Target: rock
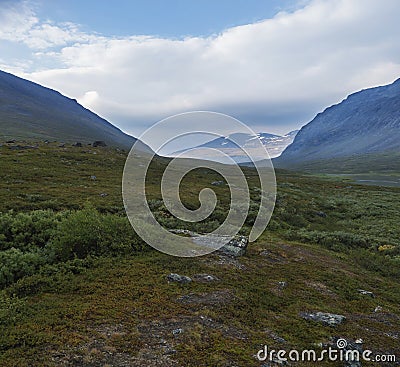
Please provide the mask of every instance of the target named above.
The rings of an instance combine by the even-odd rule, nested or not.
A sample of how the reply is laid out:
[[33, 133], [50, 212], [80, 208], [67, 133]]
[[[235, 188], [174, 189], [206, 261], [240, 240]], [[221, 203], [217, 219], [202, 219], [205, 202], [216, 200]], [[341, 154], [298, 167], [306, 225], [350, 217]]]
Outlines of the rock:
[[[194, 243], [202, 246], [206, 246], [214, 248], [219, 248], [219, 252], [225, 255], [232, 256], [236, 257], [244, 255], [248, 244], [248, 238], [244, 236], [236, 236], [230, 240], [229, 239], [229, 236], [210, 234], [203, 236], [197, 233], [188, 230], [182, 229], [170, 229], [169, 232], [189, 237], [192, 237]], [[229, 240], [230, 241], [224, 245], [223, 244]]]
[[212, 318], [209, 318], [211, 317], [201, 315], [200, 318], [202, 322], [208, 324], [212, 324], [213, 322]]
[[[208, 246], [214, 248], [219, 248], [218, 251], [222, 254], [235, 257], [244, 255], [249, 241], [246, 236], [236, 236], [230, 240], [229, 239], [230, 237], [222, 235], [208, 234], [207, 236], [203, 236], [195, 232], [190, 231], [186, 229], [170, 229], [169, 232], [189, 237], [192, 237], [194, 243], [201, 246]], [[226, 245], [222, 245], [228, 241], [229, 241]]]
[[58, 147], [60, 148], [64, 148], [65, 146], [65, 144], [64, 143], [60, 143]]
[[109, 195], [106, 193], [100, 193], [101, 198], [102, 197], [105, 197]]
[[384, 309], [380, 306], [377, 306], [376, 308], [375, 306], [374, 313], [380, 312]]
[[98, 178], [94, 175], [90, 176], [91, 180], [95, 180]]
[[92, 145], [94, 147], [105, 147], [108, 145], [103, 141], [94, 141]]
[[5, 142], [8, 144], [14, 144], [15, 142], [15, 140], [9, 140]]
[[242, 256], [245, 254], [245, 250], [241, 248], [233, 246], [228, 245], [224, 245], [219, 251], [225, 254], [226, 255], [237, 257]]
[[287, 287], [287, 282], [283, 281], [279, 281], [278, 284], [279, 289], [283, 289]]
[[220, 252], [226, 255], [237, 257], [245, 254], [247, 246], [248, 246], [248, 238], [244, 236], [236, 236], [236, 237], [229, 241], [229, 243], [220, 248], [219, 251]]
[[216, 186], [221, 186], [225, 184], [225, 182], [223, 181], [213, 181], [211, 184], [211, 185]]
[[179, 329], [174, 329], [172, 332], [173, 335], [176, 336], [182, 333], [183, 331], [183, 329], [181, 328], [177, 328]]
[[218, 278], [212, 275], [206, 274], [197, 274], [193, 276], [193, 280], [195, 281], [202, 282], [208, 282], [217, 281], [218, 279]]
[[82, 143], [78, 142], [77, 142], [73, 144], [72, 145], [72, 146], [77, 147], [82, 147], [83, 146]]
[[301, 313], [301, 315], [305, 320], [309, 320], [319, 322], [324, 324], [328, 326], [336, 326], [340, 324], [346, 320], [345, 316], [336, 314], [326, 313], [321, 312], [317, 312], [315, 313]]
[[369, 296], [373, 298], [375, 298], [375, 296], [373, 292], [361, 289], [358, 289], [358, 292], [363, 295]]
[[314, 213], [316, 214], [316, 215], [320, 217], [325, 218], [327, 217], [327, 214], [325, 212], [321, 211], [318, 211]]
[[167, 280], [170, 282], [175, 282], [183, 284], [189, 283], [193, 280], [189, 277], [180, 275], [175, 273], [172, 273], [167, 276]]

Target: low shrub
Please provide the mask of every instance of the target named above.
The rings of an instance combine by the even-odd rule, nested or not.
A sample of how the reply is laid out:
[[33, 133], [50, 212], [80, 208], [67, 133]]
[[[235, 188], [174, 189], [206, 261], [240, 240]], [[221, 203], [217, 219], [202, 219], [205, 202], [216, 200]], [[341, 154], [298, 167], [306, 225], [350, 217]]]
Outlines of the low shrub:
[[25, 253], [18, 249], [12, 248], [7, 250], [0, 252], [0, 262], [2, 265], [0, 269], [0, 287], [6, 286], [12, 283], [25, 276], [34, 274], [40, 266], [44, 264], [47, 258], [40, 252], [29, 252]]
[[[16, 213], [12, 212], [0, 214], [0, 287], [4, 288], [24, 277], [38, 273], [40, 269], [49, 266], [57, 265], [58, 271], [62, 271], [57, 264], [78, 258], [83, 259], [90, 255], [97, 256], [107, 256], [128, 255], [145, 248], [143, 241], [137, 236], [126, 217], [115, 214], [106, 213], [102, 214], [93, 207], [87, 207], [81, 210], [56, 213], [50, 210], [40, 210], [24, 213]], [[66, 263], [65, 265], [74, 268], [76, 264]]]
[[327, 232], [321, 231], [308, 231], [304, 229], [297, 230], [288, 230], [285, 235], [288, 239], [318, 244], [333, 251], [346, 252], [350, 249], [355, 248], [364, 248], [364, 249], [372, 247], [376, 245], [376, 241], [368, 237], [351, 233], [340, 231]]
[[382, 276], [400, 279], [400, 257], [393, 257], [385, 256], [379, 253], [375, 253], [372, 251], [363, 250], [359, 251], [354, 250], [350, 253], [352, 258], [357, 264], [370, 271], [376, 272], [382, 275]]
[[52, 234], [57, 227], [64, 214], [54, 212], [50, 210], [37, 210], [27, 213], [19, 213], [15, 214], [14, 212], [5, 213], [0, 215], [0, 251], [12, 248], [20, 249], [22, 251], [28, 251], [38, 247], [43, 248], [52, 236]]
[[82, 210], [69, 213], [59, 224], [56, 231], [46, 247], [46, 249], [54, 261], [64, 261], [75, 258], [84, 258], [90, 255], [127, 255], [144, 248], [143, 243], [133, 230], [127, 218], [111, 214], [101, 214], [94, 208], [89, 207]]
[[4, 292], [0, 292], [0, 325], [9, 325], [15, 323], [18, 318], [23, 312], [26, 306], [26, 300], [22, 299], [15, 296], [9, 296]]

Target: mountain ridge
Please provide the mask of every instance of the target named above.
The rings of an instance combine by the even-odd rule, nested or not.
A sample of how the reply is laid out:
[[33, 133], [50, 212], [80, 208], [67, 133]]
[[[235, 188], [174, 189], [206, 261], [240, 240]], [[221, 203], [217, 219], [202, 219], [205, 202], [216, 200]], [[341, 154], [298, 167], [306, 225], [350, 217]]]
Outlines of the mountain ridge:
[[108, 121], [81, 105], [74, 99], [64, 96], [60, 92], [0, 70], [0, 139], [7, 140], [13, 139], [18, 140], [53, 140], [67, 142], [74, 142], [91, 143], [97, 140], [105, 141], [109, 145], [124, 148], [130, 148], [137, 139], [123, 132]]
[[349, 95], [342, 101], [327, 108], [315, 116], [309, 123], [302, 127], [291, 145], [287, 147], [276, 161], [279, 166], [284, 166], [300, 164], [308, 161], [348, 157], [359, 155], [398, 151], [400, 147], [400, 79], [396, 79], [393, 83], [388, 85], [364, 89]]
[[[246, 148], [250, 153], [259, 146], [253, 143], [254, 139], [258, 138], [267, 150], [271, 158], [279, 156], [286, 146], [292, 142], [298, 131], [299, 130], [294, 130], [284, 135], [280, 135], [268, 133], [258, 133], [254, 136], [242, 133], [236, 133], [225, 137], [223, 136], [214, 139], [202, 144], [189, 148], [176, 151], [170, 154], [172, 156], [185, 152], [191, 149], [213, 148], [226, 153], [239, 163], [246, 163], [249, 159], [241, 149], [235, 142], [237, 142], [242, 147]], [[205, 150], [204, 151], [204, 155], [206, 159], [211, 159], [213, 158], [212, 154]]]

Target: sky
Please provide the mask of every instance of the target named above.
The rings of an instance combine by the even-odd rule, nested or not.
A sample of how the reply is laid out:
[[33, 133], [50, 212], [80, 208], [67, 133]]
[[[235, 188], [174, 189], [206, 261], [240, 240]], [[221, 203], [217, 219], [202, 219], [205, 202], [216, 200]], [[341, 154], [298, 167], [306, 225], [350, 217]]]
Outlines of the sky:
[[284, 134], [305, 124], [325, 108], [342, 100], [349, 94], [358, 90], [390, 83], [400, 77], [400, 2], [396, 0], [178, 0], [119, 1], [37, 0], [0, 0], [0, 69], [57, 90], [95, 112], [130, 134], [137, 136], [154, 123], [171, 115], [196, 110], [206, 110], [228, 114], [247, 124], [256, 131]]

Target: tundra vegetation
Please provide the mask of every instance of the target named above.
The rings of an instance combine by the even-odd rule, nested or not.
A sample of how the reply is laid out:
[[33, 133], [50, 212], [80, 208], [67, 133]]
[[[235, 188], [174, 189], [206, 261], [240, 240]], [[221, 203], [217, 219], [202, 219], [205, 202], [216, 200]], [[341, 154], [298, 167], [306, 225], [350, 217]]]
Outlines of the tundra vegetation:
[[[174, 258], [153, 250], [134, 233], [124, 212], [121, 194], [121, 178], [127, 152], [107, 147], [60, 147], [58, 143], [40, 144], [35, 148], [16, 150], [4, 144], [0, 150], [0, 366], [64, 366], [137, 365], [152, 360], [155, 366], [261, 366], [254, 356], [264, 344], [284, 349], [309, 348], [318, 343], [330, 343], [337, 335], [352, 340], [363, 338], [366, 349], [400, 355], [399, 341], [400, 311], [400, 188], [358, 185], [344, 179], [277, 170], [278, 195], [272, 220], [263, 235], [248, 247], [246, 254], [239, 258], [230, 258], [217, 253], [199, 258]], [[198, 193], [205, 187], [211, 187], [218, 195], [218, 205], [210, 217], [198, 224], [183, 223], [171, 216], [161, 200], [159, 180], [169, 160], [159, 157], [150, 167], [147, 189], [150, 207], [159, 222], [169, 229], [186, 229], [197, 232], [211, 232], [223, 222], [229, 208], [230, 195], [227, 185], [210, 185], [223, 179], [215, 172], [199, 168], [187, 175], [181, 185], [182, 200], [189, 209], [198, 208]], [[250, 210], [242, 234], [247, 235], [256, 217], [261, 193], [257, 176], [251, 168], [243, 168], [248, 181], [251, 197]], [[334, 328], [302, 318], [301, 313], [316, 311], [346, 315], [346, 321]], [[211, 282], [193, 281], [186, 284], [169, 283], [166, 278], [172, 272], [196, 279], [196, 274], [211, 274], [216, 280]], [[359, 292], [360, 288], [372, 292], [373, 297]]]

